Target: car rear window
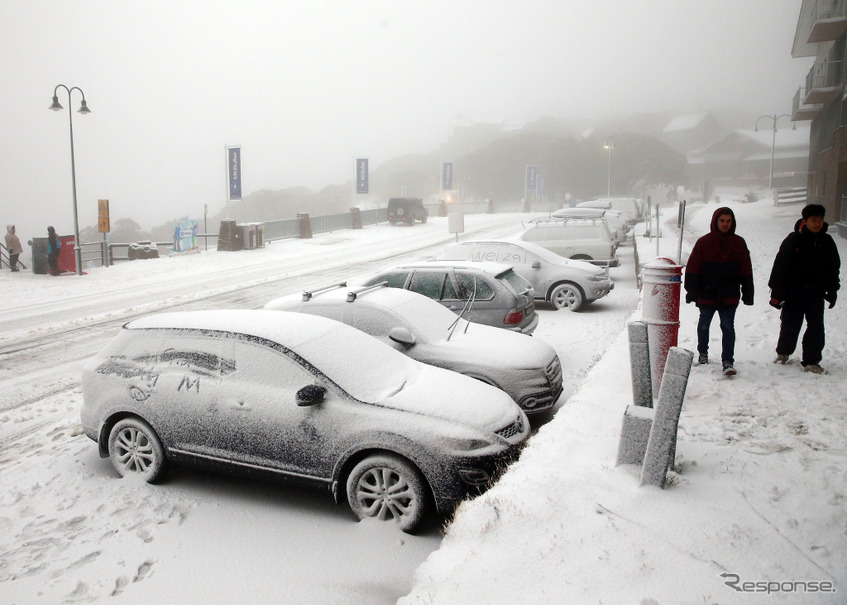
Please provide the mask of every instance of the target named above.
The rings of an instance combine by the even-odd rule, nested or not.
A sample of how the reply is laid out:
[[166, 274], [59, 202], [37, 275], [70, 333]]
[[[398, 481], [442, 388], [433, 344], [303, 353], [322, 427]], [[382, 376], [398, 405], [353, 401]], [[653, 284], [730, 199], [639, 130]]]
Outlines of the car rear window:
[[520, 276], [510, 269], [498, 275], [497, 279], [505, 282], [517, 293], [523, 293], [529, 290], [532, 286], [527, 280]]
[[456, 273], [456, 277], [459, 285], [460, 290], [457, 294], [461, 300], [467, 300], [475, 293], [475, 298], [479, 300], [491, 300], [494, 296], [494, 292], [491, 286], [481, 277], [476, 275], [465, 273]]

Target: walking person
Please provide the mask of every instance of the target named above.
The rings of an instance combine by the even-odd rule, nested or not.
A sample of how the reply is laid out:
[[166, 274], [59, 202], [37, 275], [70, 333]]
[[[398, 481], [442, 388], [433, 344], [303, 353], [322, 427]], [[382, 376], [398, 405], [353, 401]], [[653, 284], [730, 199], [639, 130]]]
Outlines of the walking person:
[[48, 226], [48, 236], [47, 247], [48, 261], [51, 275], [56, 276], [60, 275], [61, 272], [58, 266], [58, 261], [60, 252], [61, 244], [53, 226]]
[[697, 240], [686, 265], [684, 285], [687, 303], [695, 302], [700, 312], [697, 330], [699, 364], [708, 364], [710, 326], [715, 313], [719, 316], [722, 339], [721, 361], [723, 374], [730, 376], [736, 374], [734, 363], [735, 332], [734, 321], [737, 308], [740, 301], [747, 305], [753, 305], [754, 291], [750, 254], [744, 239], [736, 234], [736, 222], [734, 214], [729, 207], [720, 207], [714, 213], [711, 221], [710, 232]]
[[810, 204], [803, 208], [800, 219], [795, 225], [795, 230], [784, 239], [775, 258], [768, 285], [771, 289], [770, 305], [781, 310], [781, 322], [774, 363], [786, 364], [795, 350], [804, 318], [807, 326], [802, 341], [801, 365], [805, 371], [821, 374], [826, 372], [820, 365], [825, 341], [824, 318], [824, 301], [829, 302], [828, 309], [834, 308], [840, 283], [840, 257], [835, 242], [827, 232], [828, 226], [824, 219], [826, 210], [822, 205]]
[[14, 272], [20, 271], [17, 267], [19, 255], [21, 254], [23, 250], [19, 239], [15, 232], [15, 225], [7, 225], [7, 231], [5, 237], [5, 243], [9, 256], [9, 263], [11, 271]]

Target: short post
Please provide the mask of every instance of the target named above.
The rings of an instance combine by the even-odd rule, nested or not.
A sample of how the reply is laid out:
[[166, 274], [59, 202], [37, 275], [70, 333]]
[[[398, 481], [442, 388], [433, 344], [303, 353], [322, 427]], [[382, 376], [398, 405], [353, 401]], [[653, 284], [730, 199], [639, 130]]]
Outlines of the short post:
[[308, 213], [298, 213], [297, 217], [299, 220], [299, 237], [302, 239], [308, 239], [313, 237], [309, 215]]
[[631, 374], [633, 394], [633, 401], [636, 406], [653, 408], [653, 399], [651, 377], [650, 357], [648, 339], [648, 324], [643, 321], [629, 322], [628, 331], [630, 352]]
[[655, 411], [643, 464], [640, 481], [641, 485], [654, 485], [662, 488], [665, 483], [667, 471], [672, 465], [675, 453], [676, 439], [680, 414], [694, 355], [691, 351], [673, 346], [668, 353], [658, 400]]
[[352, 229], [362, 229], [363, 227], [360, 210], [357, 206], [350, 209], [351, 215], [351, 219]]

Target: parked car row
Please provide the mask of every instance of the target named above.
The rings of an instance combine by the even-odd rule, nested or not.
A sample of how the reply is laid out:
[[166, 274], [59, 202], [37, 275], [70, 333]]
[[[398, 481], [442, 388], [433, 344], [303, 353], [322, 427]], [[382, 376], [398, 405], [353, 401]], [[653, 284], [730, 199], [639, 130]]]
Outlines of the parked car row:
[[445, 515], [462, 499], [486, 489], [518, 454], [530, 431], [528, 416], [553, 408], [562, 391], [562, 365], [554, 349], [540, 339], [529, 337], [539, 324], [534, 301], [550, 302], [555, 308], [575, 310], [608, 294], [614, 287], [606, 269], [560, 256], [521, 238], [447, 245], [437, 260], [410, 263], [378, 273], [357, 288], [343, 283], [269, 301], [263, 309], [153, 314], [131, 322], [83, 369], [82, 427], [121, 476], [135, 476], [152, 483], [160, 481], [171, 463], [279, 477], [324, 486], [338, 500], [345, 499], [356, 517], [396, 521], [404, 531], [414, 531], [430, 507]]

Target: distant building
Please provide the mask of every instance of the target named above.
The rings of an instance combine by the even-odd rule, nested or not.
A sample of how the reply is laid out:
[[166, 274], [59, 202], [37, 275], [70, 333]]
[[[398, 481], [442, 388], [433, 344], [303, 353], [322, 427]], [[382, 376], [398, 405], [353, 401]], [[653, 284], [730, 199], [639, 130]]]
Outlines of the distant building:
[[840, 221], [839, 231], [843, 236], [847, 231], [847, 101], [844, 95], [847, 72], [844, 68], [847, 55], [847, 0], [802, 0], [791, 56], [796, 58], [815, 57], [815, 61], [807, 75], [805, 83], [794, 96], [791, 118], [796, 121], [811, 120], [810, 145], [808, 160], [807, 200], [825, 205], [829, 222]]
[[702, 149], [718, 140], [722, 134], [721, 128], [713, 114], [709, 112], [686, 114], [674, 117], [664, 128], [662, 132], [662, 140], [675, 150], [686, 155], [694, 150]]
[[806, 185], [809, 148], [809, 128], [796, 129], [778, 126], [775, 133], [768, 122], [768, 130], [735, 130], [702, 149], [693, 151], [687, 155], [689, 173], [693, 185], [708, 182], [713, 186], [719, 184], [783, 187], [802, 187]]

